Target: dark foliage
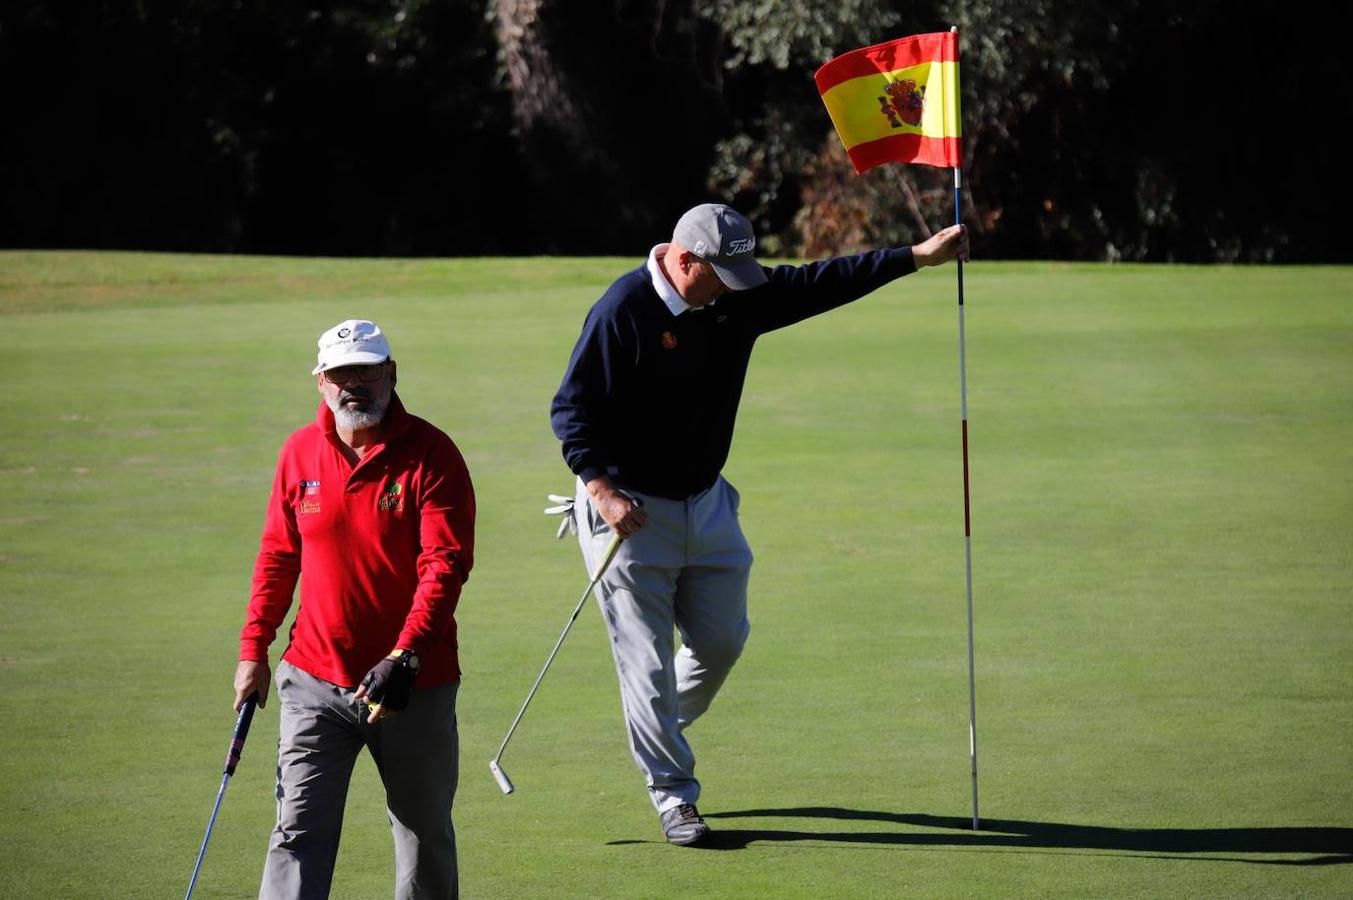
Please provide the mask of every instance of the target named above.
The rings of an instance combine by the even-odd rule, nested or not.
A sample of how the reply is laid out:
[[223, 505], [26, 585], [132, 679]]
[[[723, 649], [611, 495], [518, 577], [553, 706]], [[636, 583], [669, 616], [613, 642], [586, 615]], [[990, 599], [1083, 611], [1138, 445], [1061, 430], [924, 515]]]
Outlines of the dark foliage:
[[538, 236], [523, 232], [516, 195], [501, 188], [521, 181], [522, 169], [508, 131], [508, 97], [496, 84], [497, 63], [484, 12], [476, 3], [432, 4], [418, 8], [416, 30], [384, 3], [355, 3], [321, 9], [304, 4], [238, 0], [234, 2], [143, 3], [56, 6], [39, 2], [9, 8], [0, 33], [0, 74], [13, 137], [0, 148], [0, 188], [7, 211], [0, 226], [0, 241], [9, 246], [137, 248], [331, 254], [489, 253], [518, 251]]
[[1295, 10], [1213, 0], [1178, 5], [1144, 0], [803, 0], [765, 5], [747, 0], [414, 0], [307, 5], [288, 0], [107, 0], [88, 5], [14, 0], [0, 9], [0, 97], [8, 126], [0, 150], [0, 245], [354, 255], [638, 253], [663, 236], [681, 210], [706, 198], [732, 201], [753, 215], [769, 251], [815, 255], [876, 244], [910, 242], [953, 218], [948, 171], [890, 166], [856, 177], [848, 166], [812, 87], [812, 71], [830, 56], [863, 44], [959, 24], [964, 34], [965, 214], [984, 257], [1266, 262], [1353, 260], [1336, 222], [1351, 198], [1340, 168], [1341, 128], [1353, 110], [1343, 8], [1310, 21]]

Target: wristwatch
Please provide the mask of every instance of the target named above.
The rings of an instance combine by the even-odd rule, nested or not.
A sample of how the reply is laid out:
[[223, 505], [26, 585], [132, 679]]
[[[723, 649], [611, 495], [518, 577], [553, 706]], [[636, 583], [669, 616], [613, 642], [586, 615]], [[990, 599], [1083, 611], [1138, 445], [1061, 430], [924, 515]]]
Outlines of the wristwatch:
[[415, 652], [406, 649], [402, 650], [397, 649], [390, 654], [387, 658], [394, 660], [398, 664], [409, 669], [415, 673], [419, 670], [420, 664], [420, 658]]

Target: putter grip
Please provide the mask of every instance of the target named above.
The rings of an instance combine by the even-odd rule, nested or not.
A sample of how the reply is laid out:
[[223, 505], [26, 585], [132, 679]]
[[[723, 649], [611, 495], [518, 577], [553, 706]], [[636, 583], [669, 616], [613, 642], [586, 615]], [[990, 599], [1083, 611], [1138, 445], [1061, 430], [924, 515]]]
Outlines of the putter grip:
[[225, 762], [224, 774], [233, 775], [240, 760], [242, 752], [257, 704], [259, 695], [256, 690], [244, 702], [241, 708], [228, 750]]
[[610, 564], [617, 552], [623, 540], [619, 534], [615, 534], [609, 544], [592, 577], [594, 582], [600, 579]]

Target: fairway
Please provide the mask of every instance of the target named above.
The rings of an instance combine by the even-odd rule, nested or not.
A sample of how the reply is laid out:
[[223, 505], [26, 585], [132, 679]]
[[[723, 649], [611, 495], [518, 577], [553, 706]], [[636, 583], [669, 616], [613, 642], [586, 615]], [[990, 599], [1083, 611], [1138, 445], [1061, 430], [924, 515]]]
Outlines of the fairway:
[[[315, 412], [314, 339], [345, 317], [372, 317], [390, 336], [406, 407], [448, 431], [466, 455], [479, 500], [477, 564], [461, 600], [461, 780], [455, 811], [464, 897], [1350, 897], [1353, 883], [1353, 269], [975, 263], [965, 268], [982, 831], [971, 831], [956, 312], [952, 270], [925, 270], [852, 305], [762, 339], [753, 357], [727, 476], [742, 492], [741, 520], [754, 551], [750, 644], [717, 703], [690, 731], [715, 840], [707, 850], [667, 846], [625, 744], [613, 666], [595, 605], [585, 608], [503, 759], [518, 792], [503, 797], [486, 766], [588, 579], [573, 542], [555, 543], [545, 495], [572, 489], [547, 413], [586, 309], [633, 259], [338, 260], [0, 251], [0, 325], [6, 337], [6, 419], [0, 442], [0, 897], [173, 897], [185, 890], [215, 795], [233, 720], [230, 686], [252, 568], [278, 446]], [[195, 897], [255, 897], [272, 817], [277, 697], [260, 712], [222, 808]], [[394, 867], [379, 780], [366, 755], [354, 774], [333, 897], [389, 897]]]

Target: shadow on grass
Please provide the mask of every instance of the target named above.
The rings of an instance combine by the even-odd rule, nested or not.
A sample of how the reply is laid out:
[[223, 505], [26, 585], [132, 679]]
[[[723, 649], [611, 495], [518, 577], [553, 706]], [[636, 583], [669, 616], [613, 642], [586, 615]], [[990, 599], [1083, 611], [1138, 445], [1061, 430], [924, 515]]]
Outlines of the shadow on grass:
[[[772, 818], [885, 822], [914, 828], [945, 829], [942, 833], [909, 831], [861, 832], [716, 828], [701, 848], [712, 850], [739, 850], [757, 842], [837, 842], [846, 844], [973, 849], [991, 848], [1030, 851], [1085, 850], [1276, 865], [1312, 866], [1353, 863], [1353, 828], [1325, 827], [1214, 828], [1210, 829], [1133, 829], [1013, 820], [981, 819], [981, 830], [973, 832], [970, 819], [826, 807], [801, 807], [777, 809], [757, 809], [706, 814], [706, 819]], [[1280, 860], [1252, 857], [1245, 855], [1302, 854], [1312, 858]], [[642, 842], [614, 841], [616, 845]]]

